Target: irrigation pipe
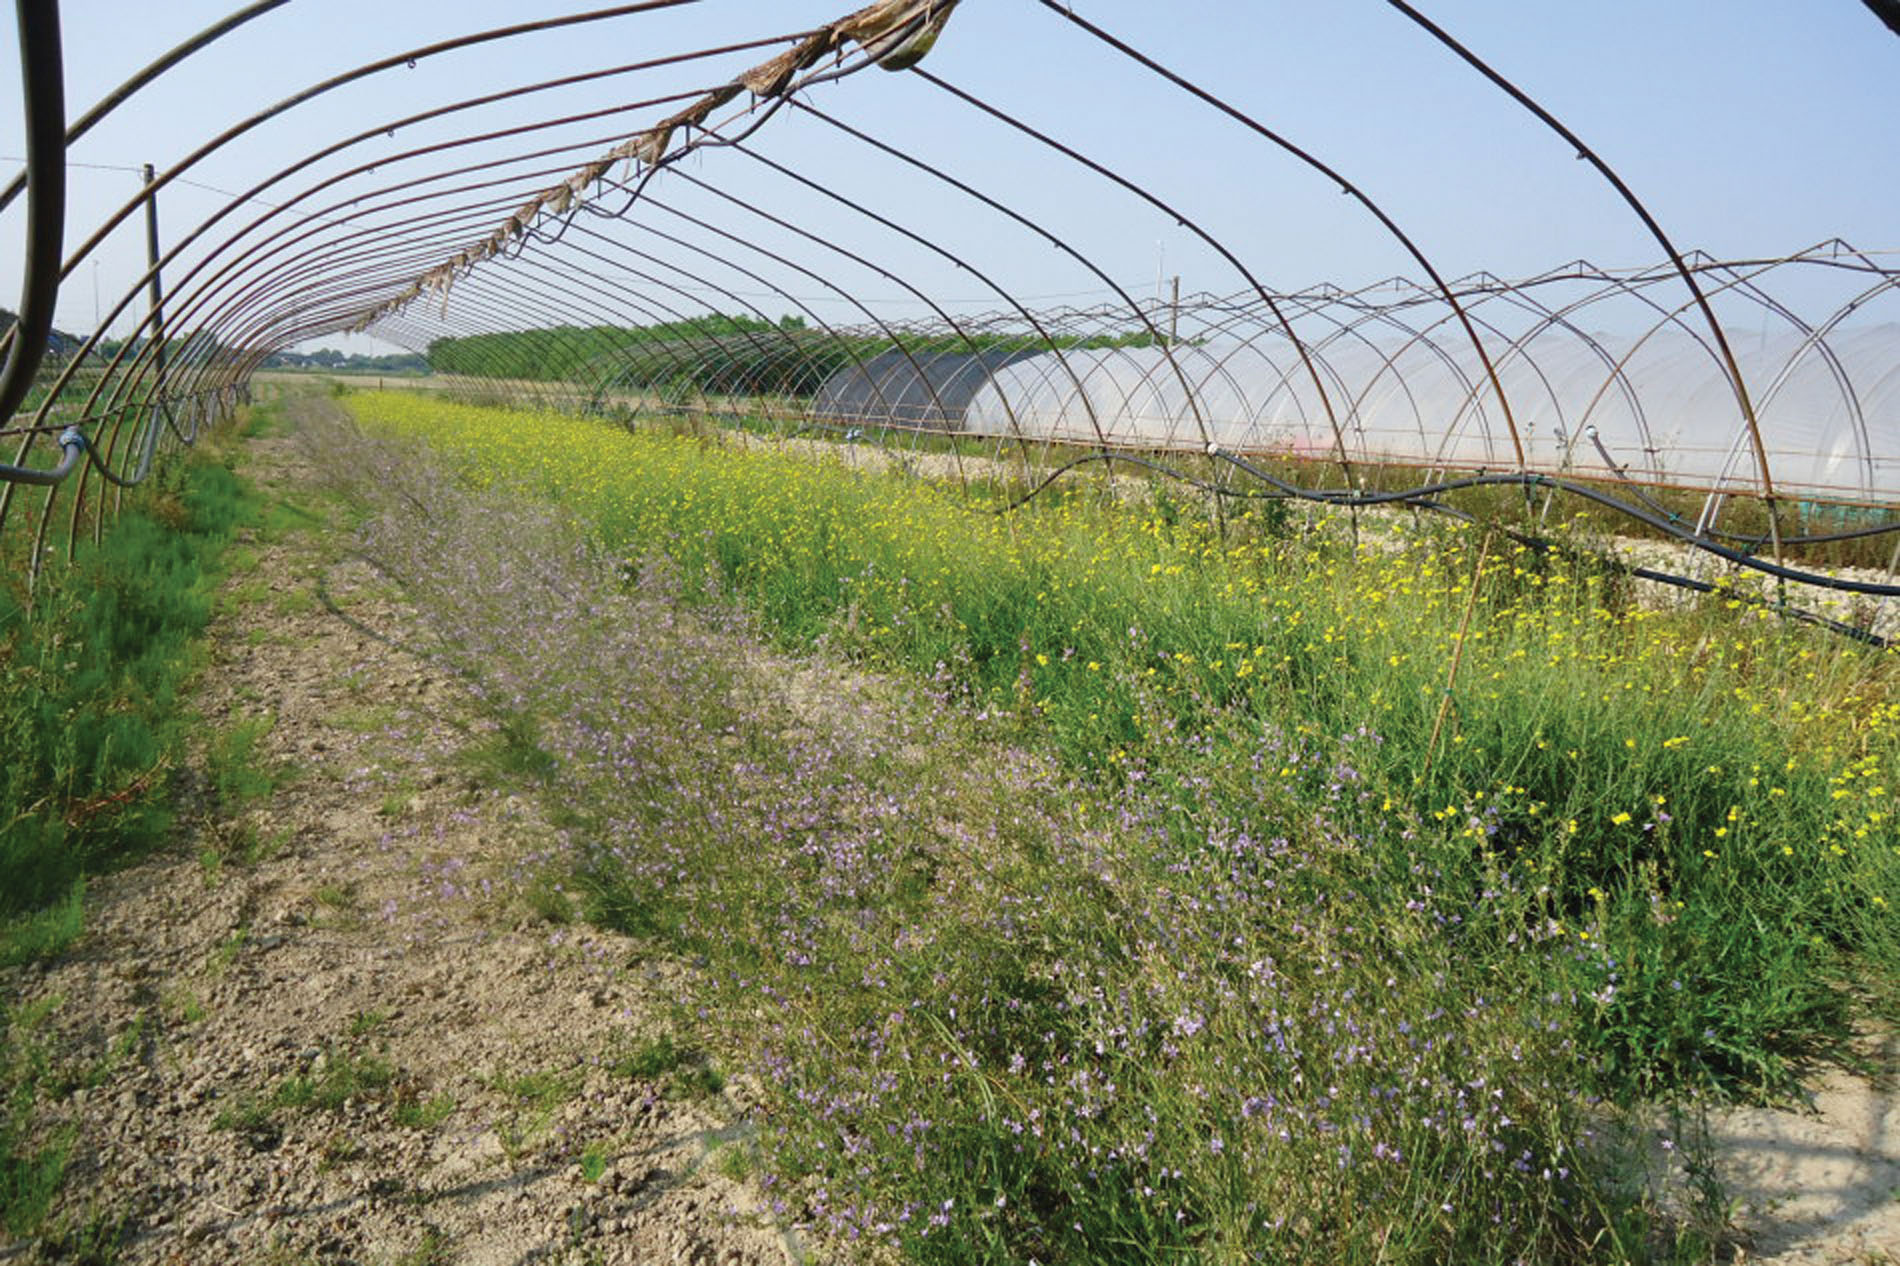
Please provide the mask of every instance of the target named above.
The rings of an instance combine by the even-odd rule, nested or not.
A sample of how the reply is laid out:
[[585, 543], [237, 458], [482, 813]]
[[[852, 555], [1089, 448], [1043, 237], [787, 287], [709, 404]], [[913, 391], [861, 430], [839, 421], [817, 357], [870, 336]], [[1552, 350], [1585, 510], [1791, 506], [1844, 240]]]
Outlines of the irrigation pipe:
[[[1053, 471], [1028, 493], [987, 513], [1006, 516], [1032, 502], [1068, 471], [1095, 462], [1122, 462], [1151, 471], [1218, 497], [1255, 500], [1302, 500], [1342, 506], [1402, 503], [1477, 524], [1476, 517], [1435, 500], [1435, 493], [1478, 486], [1521, 484], [1525, 476], [1483, 476], [1431, 485], [1396, 493], [1351, 496], [1307, 490], [1277, 479], [1230, 455], [1221, 454], [1276, 489], [1267, 493], [1229, 489], [1135, 454], [1099, 453], [1078, 458]], [[1893, 646], [1892, 640], [1805, 609], [1728, 590], [1727, 597], [1796, 622], [1809, 624], [1879, 649]], [[1707, 595], [1725, 592], [1721, 586], [1687, 577], [1588, 555], [1608, 571]], [[1589, 488], [1547, 476], [1528, 476], [1556, 490], [1576, 492], [1666, 531], [1670, 526]], [[1860, 585], [1854, 588], [1832, 577], [1780, 568], [1791, 581], [1881, 596], [1900, 594], [1900, 586]], [[1489, 527], [1537, 551], [1584, 557], [1583, 553], [1499, 524]], [[1686, 545], [1774, 573], [1770, 566], [1677, 530], [1671, 534]], [[1900, 530], [1900, 525], [1891, 525], [1881, 530]]]

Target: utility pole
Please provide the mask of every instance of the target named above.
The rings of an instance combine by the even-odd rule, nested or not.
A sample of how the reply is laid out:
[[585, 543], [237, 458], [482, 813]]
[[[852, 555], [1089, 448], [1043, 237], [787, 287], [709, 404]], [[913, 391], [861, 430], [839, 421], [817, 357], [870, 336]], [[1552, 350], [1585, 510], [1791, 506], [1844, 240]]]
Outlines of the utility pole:
[[1168, 344], [1171, 348], [1178, 343], [1178, 325], [1180, 306], [1180, 298], [1181, 278], [1177, 273], [1172, 280], [1172, 300], [1170, 310], [1170, 328]]
[[158, 393], [162, 396], [165, 384], [165, 353], [162, 282], [159, 273], [159, 260], [160, 256], [157, 196], [151, 188], [155, 181], [155, 169], [151, 163], [143, 164], [143, 180], [148, 189], [145, 201], [145, 214], [148, 254], [150, 311], [152, 315], [150, 326], [150, 336], [153, 341]]

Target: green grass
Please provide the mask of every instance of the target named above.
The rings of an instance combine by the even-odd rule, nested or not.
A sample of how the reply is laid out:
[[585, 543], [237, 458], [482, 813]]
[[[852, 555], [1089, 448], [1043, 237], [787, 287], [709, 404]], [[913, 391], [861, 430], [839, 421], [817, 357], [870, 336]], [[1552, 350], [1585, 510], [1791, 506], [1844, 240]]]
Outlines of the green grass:
[[543, 1070], [519, 1074], [497, 1076], [492, 1082], [493, 1088], [524, 1107], [537, 1112], [551, 1112], [572, 1099], [579, 1090], [579, 1077], [574, 1073]]
[[40, 1133], [33, 1128], [36, 1105], [51, 1091], [48, 1085], [55, 1075], [49, 1056], [36, 1035], [37, 1026], [58, 1006], [57, 999], [22, 1008], [0, 1003], [0, 1228], [14, 1236], [26, 1236], [40, 1229], [62, 1184], [73, 1141], [69, 1132]]
[[249, 927], [239, 926], [221, 940], [211, 953], [205, 964], [206, 973], [214, 976], [229, 970], [250, 940]]
[[268, 768], [258, 750], [260, 742], [274, 728], [275, 718], [267, 714], [241, 718], [213, 735], [206, 752], [207, 772], [221, 808], [231, 813], [268, 796], [276, 787], [280, 779], [278, 772]]
[[704, 1052], [691, 1045], [677, 1041], [670, 1033], [634, 1040], [611, 1054], [609, 1065], [616, 1075], [632, 1080], [659, 1084], [670, 1096], [687, 1099], [706, 1098], [724, 1089], [724, 1078], [712, 1065]]
[[400, 1098], [392, 1111], [392, 1118], [397, 1125], [404, 1128], [425, 1130], [432, 1129], [453, 1114], [457, 1106], [453, 1097], [446, 1095], [438, 1095], [427, 1098]]
[[166, 783], [179, 758], [185, 726], [179, 697], [199, 661], [193, 642], [209, 618], [221, 573], [218, 560], [239, 526], [257, 514], [257, 499], [227, 467], [212, 460], [179, 461], [161, 471], [96, 545], [85, 544], [73, 565], [47, 567], [30, 604], [17, 586], [0, 589], [0, 747], [7, 757], [0, 767], [0, 915], [17, 914], [65, 898], [82, 874], [156, 843], [170, 826]]
[[373, 1100], [385, 1097], [396, 1083], [397, 1073], [393, 1065], [379, 1056], [333, 1050], [326, 1053], [321, 1067], [311, 1072], [286, 1078], [276, 1089], [271, 1100], [272, 1106], [311, 1111], [334, 1112], [353, 1100]]
[[455, 1259], [453, 1243], [449, 1236], [437, 1228], [427, 1226], [415, 1245], [390, 1259], [390, 1266], [449, 1266]]
[[352, 1102], [395, 1102], [395, 1113], [400, 1124], [406, 1111], [413, 1112], [413, 1100], [404, 1095], [401, 1076], [393, 1064], [380, 1056], [332, 1046], [325, 1050], [309, 1071], [284, 1078], [266, 1094], [238, 1093], [213, 1117], [212, 1128], [240, 1133], [260, 1147], [273, 1147], [283, 1134], [281, 1115], [285, 1113], [335, 1113]]
[[352, 1017], [348, 1032], [351, 1037], [363, 1037], [374, 1033], [381, 1029], [390, 1019], [390, 1012], [379, 1008], [359, 1012]]
[[79, 938], [84, 928], [83, 902], [85, 886], [84, 879], [77, 879], [64, 899], [37, 910], [14, 916], [0, 924], [0, 967], [8, 967], [57, 956]]
[[[223, 459], [202, 452], [162, 465], [146, 485], [126, 496], [124, 512], [107, 524], [96, 515], [116, 498], [97, 495], [70, 535], [65, 523], [48, 534], [53, 553], [29, 595], [23, 553], [45, 493], [29, 495], [15, 504], [0, 550], [8, 581], [0, 587], [0, 964], [11, 965], [61, 954], [82, 934], [86, 877], [138, 855], [163, 840], [173, 823], [169, 786], [185, 750], [189, 720], [181, 698], [202, 658], [196, 641], [212, 614], [228, 548], [240, 528], [260, 515], [260, 500]], [[0, 1227], [19, 1237], [39, 1231], [63, 1178], [71, 1138], [34, 1129], [39, 1102], [74, 1076], [103, 1076], [101, 1069], [52, 1071], [32, 1048], [16, 1015], [0, 1024]], [[88, 1225], [64, 1234], [75, 1260], [105, 1259], [118, 1235]], [[105, 1058], [118, 1059], [135, 1032], [117, 1039]]]

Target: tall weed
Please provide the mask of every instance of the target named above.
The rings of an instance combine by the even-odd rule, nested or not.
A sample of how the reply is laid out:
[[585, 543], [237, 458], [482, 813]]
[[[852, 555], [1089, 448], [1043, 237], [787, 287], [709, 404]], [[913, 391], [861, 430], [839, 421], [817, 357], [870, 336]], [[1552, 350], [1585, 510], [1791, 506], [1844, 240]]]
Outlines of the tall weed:
[[1540, 895], [1540, 915], [1571, 948], [1548, 965], [1556, 991], [1577, 999], [1570, 1022], [1604, 1093], [1626, 1096], [1692, 1086], [1748, 1095], [1788, 1090], [1799, 1061], [1837, 1039], [1847, 1015], [1842, 981], [1857, 977], [1892, 1005], [1900, 958], [1890, 903], [1900, 900], [1900, 850], [1890, 815], [1900, 707], [1894, 658], [1777, 621], [1731, 595], [1654, 609], [1636, 602], [1627, 581], [1603, 568], [1485, 542], [1477, 529], [1394, 526], [1350, 534], [1333, 524], [1293, 533], [1284, 517], [1248, 512], [1216, 520], [1166, 502], [1105, 500], [1079, 489], [1002, 518], [974, 514], [955, 491], [792, 454], [615, 430], [570, 418], [466, 409], [384, 395], [354, 405], [374, 425], [427, 437], [481, 482], [505, 476], [550, 494], [630, 558], [664, 550], [688, 595], [738, 596], [782, 645], [831, 647], [916, 674], [1052, 750], [1099, 791], [1125, 787], [1130, 777], [1213, 789], [1195, 811], [1216, 820], [1247, 813], [1265, 785], [1301, 774], [1294, 765], [1255, 770], [1258, 735], [1371, 736], [1356, 765], [1370, 795], [1409, 822], [1413, 847], [1454, 898], [1476, 905], [1496, 875]]

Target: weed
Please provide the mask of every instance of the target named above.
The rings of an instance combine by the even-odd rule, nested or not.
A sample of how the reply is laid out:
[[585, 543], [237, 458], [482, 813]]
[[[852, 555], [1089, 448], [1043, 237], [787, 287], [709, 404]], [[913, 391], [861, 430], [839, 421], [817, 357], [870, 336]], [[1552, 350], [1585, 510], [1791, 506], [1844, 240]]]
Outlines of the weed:
[[715, 1172], [736, 1183], [749, 1183], [759, 1175], [759, 1164], [755, 1150], [747, 1145], [736, 1143], [727, 1143], [719, 1146], [710, 1154], [709, 1163]]
[[202, 999], [195, 993], [187, 989], [180, 988], [169, 991], [160, 1003], [175, 1023], [184, 1026], [194, 1026], [202, 1022], [208, 1013]]
[[138, 1055], [145, 1046], [147, 1017], [140, 1013], [108, 1041], [105, 1049], [95, 1059], [69, 1062], [49, 1072], [42, 1085], [51, 1098], [64, 1098], [81, 1089], [96, 1089], [106, 1084], [121, 1066]]
[[314, 595], [308, 588], [298, 587], [285, 590], [274, 595], [271, 606], [279, 614], [291, 615], [308, 613], [316, 608], [316, 600]]
[[15, 1122], [0, 1125], [0, 1224], [10, 1235], [23, 1236], [30, 1234], [43, 1223], [63, 1183], [71, 1141], [63, 1139], [35, 1144], [29, 1141], [23, 1126]]
[[579, 1091], [580, 1080], [577, 1074], [544, 1070], [516, 1075], [498, 1075], [490, 1080], [489, 1087], [513, 1101], [513, 1112], [496, 1129], [506, 1155], [517, 1161], [527, 1156], [532, 1148], [541, 1141], [555, 1113]]
[[257, 747], [274, 726], [274, 717], [265, 714], [239, 720], [214, 735], [206, 754], [207, 773], [220, 805], [227, 812], [233, 812], [270, 794], [279, 780], [264, 764]]
[[707, 1062], [697, 1062], [677, 1071], [669, 1081], [669, 1089], [675, 1094], [686, 1098], [695, 1099], [712, 1097], [722, 1092], [725, 1086], [725, 1077]]
[[272, 1106], [310, 1111], [333, 1112], [356, 1100], [377, 1100], [386, 1096], [396, 1084], [397, 1075], [394, 1066], [380, 1057], [331, 1050], [324, 1053], [308, 1073], [291, 1076], [280, 1083], [271, 1097]]
[[494, 1078], [491, 1084], [493, 1088], [523, 1106], [538, 1112], [552, 1112], [572, 1098], [579, 1090], [579, 1078], [575, 1073], [546, 1070], [509, 1076], [505, 1075]]
[[392, 1113], [395, 1124], [403, 1128], [423, 1130], [432, 1129], [453, 1114], [457, 1106], [454, 1097], [445, 1094], [423, 1099], [412, 1097], [399, 1098]]
[[531, 721], [517, 717], [504, 717], [496, 730], [482, 739], [463, 748], [457, 757], [484, 781], [514, 784], [524, 781], [544, 782], [553, 776], [557, 767], [555, 759], [545, 748]]
[[657, 1080], [684, 1064], [691, 1056], [690, 1050], [676, 1043], [670, 1034], [663, 1034], [658, 1037], [637, 1040], [629, 1049], [614, 1058], [610, 1066], [617, 1075], [634, 1080], [650, 1081]]
[[318, 1146], [319, 1172], [329, 1172], [340, 1166], [360, 1159], [368, 1153], [361, 1139], [346, 1129], [325, 1133]]
[[576, 916], [575, 903], [567, 891], [566, 882], [559, 873], [549, 869], [542, 869], [520, 892], [520, 899], [534, 916], [543, 922], [559, 926], [572, 922]]
[[321, 886], [313, 895], [318, 903], [338, 911], [347, 911], [355, 909], [358, 903], [353, 886], [333, 883]]
[[446, 1233], [435, 1227], [431, 1226], [425, 1228], [420, 1239], [415, 1246], [391, 1259], [390, 1266], [448, 1266], [454, 1259], [451, 1239]]
[[711, 1065], [704, 1053], [677, 1041], [669, 1033], [653, 1038], [639, 1039], [611, 1058], [610, 1066], [617, 1075], [639, 1081], [661, 1083], [670, 1095], [687, 1098], [703, 1098], [719, 1093], [724, 1087], [724, 1079]]
[[401, 714], [397, 708], [388, 704], [365, 704], [344, 706], [331, 710], [325, 719], [327, 724], [335, 728], [358, 733], [378, 733], [390, 731], [398, 724]]
[[418, 807], [416, 789], [412, 783], [405, 780], [398, 782], [396, 787], [385, 795], [378, 809], [379, 814], [384, 817], [394, 819], [403, 817], [416, 811]]
[[283, 1078], [268, 1094], [239, 1093], [215, 1115], [212, 1128], [243, 1133], [259, 1150], [274, 1147], [282, 1140], [283, 1128], [278, 1116], [283, 1112], [333, 1113], [356, 1101], [380, 1102], [400, 1093], [398, 1074], [393, 1065], [378, 1056], [357, 1054], [332, 1048], [321, 1053], [307, 1072]]
[[207, 961], [206, 970], [211, 975], [221, 974], [232, 966], [248, 943], [250, 934], [248, 927], [240, 926], [223, 938], [215, 948]]
[[381, 1009], [371, 1009], [356, 1013], [351, 1019], [348, 1031], [351, 1037], [362, 1037], [376, 1032], [386, 1024], [390, 1017], [391, 1012]]
[[295, 835], [295, 827], [287, 825], [274, 830], [267, 836], [259, 835], [253, 827], [246, 847], [240, 854], [240, 859], [249, 864], [267, 861], [281, 854]]
[[[235, 612], [263, 604], [271, 597], [268, 585], [261, 581], [248, 581], [226, 589], [221, 596], [220, 605], [226, 612]], [[263, 630], [253, 630], [253, 632], [263, 632]]]
[[260, 1150], [267, 1150], [276, 1146], [282, 1137], [282, 1129], [276, 1119], [276, 1105], [269, 1097], [249, 1094], [239, 1094], [225, 1103], [212, 1118], [211, 1129], [239, 1133]]
[[595, 1142], [587, 1145], [582, 1151], [577, 1161], [582, 1181], [589, 1183], [596, 1183], [605, 1175], [612, 1161], [612, 1156], [605, 1144]]
[[76, 1225], [63, 1227], [44, 1237], [40, 1248], [46, 1259], [78, 1266], [111, 1266], [121, 1260], [128, 1241], [136, 1229], [133, 1219], [123, 1212], [94, 1209], [79, 1215]]
[[83, 879], [75, 880], [64, 899], [43, 909], [0, 920], [0, 967], [8, 967], [56, 957], [76, 942], [82, 933], [84, 924], [83, 903], [85, 885]]
[[298, 1249], [280, 1236], [255, 1259], [256, 1266], [322, 1266], [321, 1259], [312, 1251]]

